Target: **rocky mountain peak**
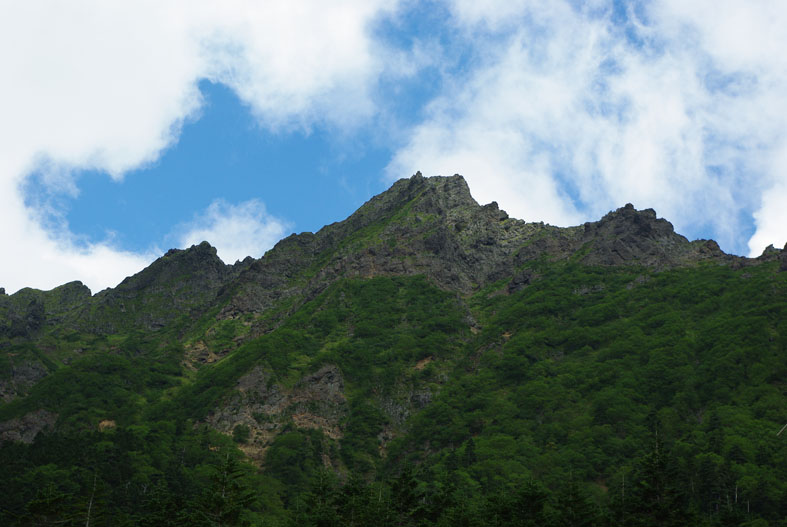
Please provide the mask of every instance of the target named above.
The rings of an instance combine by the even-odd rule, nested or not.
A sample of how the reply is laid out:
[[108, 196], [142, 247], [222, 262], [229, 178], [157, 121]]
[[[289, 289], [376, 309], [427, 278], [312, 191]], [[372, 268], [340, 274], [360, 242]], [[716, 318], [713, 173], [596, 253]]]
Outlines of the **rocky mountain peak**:
[[423, 212], [444, 215], [453, 210], [466, 207], [477, 207], [478, 203], [472, 198], [469, 188], [464, 178], [458, 174], [448, 177], [438, 177], [425, 178], [418, 172], [407, 181], [410, 200], [417, 198], [417, 203], [414, 204], [414, 209]]
[[686, 238], [676, 233], [671, 223], [664, 219], [658, 217], [653, 209], [636, 210], [631, 203], [610, 212], [597, 222], [589, 222], [584, 225], [583, 241], [590, 244], [590, 251], [584, 259], [585, 263], [607, 265], [637, 264], [653, 267], [670, 267], [685, 261], [696, 251]]
[[608, 213], [597, 222], [585, 223], [585, 232], [592, 236], [623, 236], [630, 235], [655, 240], [677, 237], [676, 240], [686, 240], [685, 238], [675, 233], [673, 226], [670, 222], [662, 218], [657, 218], [656, 212], [651, 208], [640, 210], [635, 209], [633, 204], [629, 203], [624, 206]]
[[56, 297], [61, 303], [68, 304], [72, 304], [83, 301], [92, 295], [91, 290], [84, 284], [80, 281], [73, 281], [60, 286], [59, 286], [51, 291], [51, 295]]
[[461, 175], [425, 178], [420, 172], [409, 178], [398, 180], [386, 191], [370, 199], [346, 220], [328, 225], [316, 233], [303, 233], [285, 238], [240, 276], [237, 292], [221, 315], [231, 317], [242, 313], [263, 311], [283, 297], [304, 294], [307, 299], [317, 294], [338, 278], [425, 274], [441, 286], [462, 291], [470, 291], [480, 282], [486, 281], [488, 274], [499, 274], [512, 265], [511, 258], [515, 245], [512, 240], [519, 236], [517, 229], [510, 227], [524, 223], [512, 219], [505, 228], [502, 224], [509, 216], [494, 203], [482, 207], [472, 198], [468, 185]]
[[343, 237], [377, 222], [386, 221], [405, 211], [444, 216], [453, 211], [469, 207], [478, 207], [477, 203], [472, 197], [468, 186], [462, 175], [425, 177], [419, 171], [411, 177], [398, 180], [387, 190], [371, 198], [346, 220], [329, 225], [319, 231], [318, 235], [325, 238]]
[[781, 252], [780, 250], [775, 248], [773, 244], [769, 244], [763, 251], [763, 252], [760, 257], [770, 257], [774, 256], [778, 257], [779, 256]]
[[56, 324], [61, 322], [77, 311], [84, 307], [91, 299], [90, 289], [79, 281], [75, 281], [57, 287], [49, 291], [45, 291], [29, 288], [24, 288], [9, 296], [5, 295], [0, 296], [0, 335], [30, 337], [34, 335], [46, 324]]
[[167, 251], [162, 257], [178, 257], [187, 258], [193, 260], [198, 260], [202, 259], [211, 260], [218, 258], [216, 248], [206, 241], [201, 242], [186, 249], [180, 249], [174, 248]]
[[142, 271], [124, 280], [114, 289], [114, 293], [136, 291], [155, 286], [177, 285], [176, 283], [185, 279], [191, 280], [203, 278], [217, 278], [226, 272], [226, 266], [217, 255], [217, 249], [204, 241], [198, 245], [194, 245], [187, 249], [171, 249]]
[[113, 330], [120, 325], [140, 325], [149, 329], [161, 327], [171, 320], [185, 314], [197, 314], [206, 306], [215, 299], [222, 288], [239, 274], [239, 268], [249, 264], [239, 263], [238, 267], [224, 264], [218, 256], [216, 248], [205, 241], [186, 249], [171, 249], [142, 271], [122, 281], [116, 288], [103, 291], [97, 295], [99, 319], [102, 331]]

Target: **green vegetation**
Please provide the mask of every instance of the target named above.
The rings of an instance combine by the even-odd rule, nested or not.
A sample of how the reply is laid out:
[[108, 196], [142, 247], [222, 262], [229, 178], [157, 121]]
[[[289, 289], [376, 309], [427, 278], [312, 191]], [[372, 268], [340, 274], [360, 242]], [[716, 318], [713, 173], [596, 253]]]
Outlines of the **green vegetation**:
[[[337, 281], [265, 333], [251, 338], [255, 318], [217, 320], [215, 309], [188, 327], [186, 319], [159, 331], [113, 333], [103, 337], [58, 327], [37, 341], [9, 337], [0, 355], [0, 367], [23, 356], [38, 357], [51, 373], [21, 398], [0, 406], [0, 423], [42, 408], [58, 415], [56, 429], [43, 432], [30, 444], [6, 442], [0, 446], [0, 525], [84, 525], [90, 515], [90, 525], [547, 525], [752, 525], [784, 525], [787, 519], [787, 435], [776, 435], [787, 420], [787, 277], [773, 262], [737, 270], [727, 266], [707, 265], [658, 272], [632, 267], [591, 267], [572, 262], [531, 261], [532, 284], [509, 295], [505, 279], [467, 298], [435, 288], [424, 277], [389, 277]], [[238, 380], [260, 367], [280, 394], [301, 387], [306, 377], [325, 366], [337, 367], [342, 376], [343, 410], [335, 415], [338, 438], [313, 427], [299, 427], [291, 414], [270, 415], [256, 408], [252, 418], [220, 433], [204, 424], [211, 412], [237, 399]], [[184, 366], [184, 346], [199, 339], [228, 355], [191, 373]], [[259, 469], [246, 461], [238, 448], [257, 448], [255, 429], [274, 430]], [[301, 403], [318, 415], [320, 399]], [[375, 236], [372, 227], [358, 236]]]

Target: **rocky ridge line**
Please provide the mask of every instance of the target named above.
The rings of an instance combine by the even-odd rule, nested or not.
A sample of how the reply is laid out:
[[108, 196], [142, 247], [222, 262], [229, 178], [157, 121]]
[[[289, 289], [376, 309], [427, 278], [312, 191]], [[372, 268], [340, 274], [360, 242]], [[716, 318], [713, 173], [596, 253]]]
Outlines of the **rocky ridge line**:
[[259, 315], [289, 298], [299, 297], [298, 305], [318, 294], [339, 278], [423, 274], [441, 288], [467, 294], [507, 277], [511, 292], [525, 285], [531, 277], [520, 270], [529, 261], [544, 258], [554, 261], [572, 258], [587, 265], [638, 265], [654, 268], [668, 268], [712, 261], [737, 267], [775, 259], [787, 270], [787, 249], [766, 251], [761, 258], [753, 259], [725, 254], [713, 240], [690, 241], [674, 232], [673, 226], [650, 209], [639, 211], [629, 204], [611, 212], [598, 221], [565, 228], [511, 218], [493, 202], [482, 207], [472, 197], [466, 181], [460, 176], [426, 178], [419, 174], [398, 181], [388, 190], [372, 198], [344, 221], [327, 225], [316, 233], [306, 232], [285, 238], [258, 260], [250, 257], [233, 265], [225, 265], [207, 241], [184, 250], [173, 249], [116, 287], [91, 296], [88, 288], [76, 281], [45, 292], [26, 288], [12, 295], [0, 294], [0, 337], [32, 338], [46, 326], [61, 325], [104, 335], [131, 328], [157, 330], [184, 316], [194, 320], [210, 309], [220, 305], [219, 319]]

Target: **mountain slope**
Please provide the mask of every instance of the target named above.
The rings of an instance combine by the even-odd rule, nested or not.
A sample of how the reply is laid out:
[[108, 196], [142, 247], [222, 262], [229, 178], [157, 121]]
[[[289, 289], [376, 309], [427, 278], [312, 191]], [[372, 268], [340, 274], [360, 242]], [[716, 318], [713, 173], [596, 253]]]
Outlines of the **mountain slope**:
[[[581, 227], [562, 228], [510, 218], [494, 204], [478, 206], [461, 177], [423, 178], [418, 174], [372, 199], [346, 220], [282, 240], [262, 258], [225, 266], [207, 243], [170, 252], [117, 287], [93, 296], [78, 282], [47, 292], [28, 290], [0, 297], [0, 391], [7, 402], [0, 407], [0, 459], [9, 467], [0, 509], [7, 524], [14, 518], [80, 516], [95, 479], [103, 486], [103, 508], [130, 524], [150, 522], [162, 507], [205, 512], [216, 506], [209, 494], [219, 475], [236, 474], [233, 484], [256, 490], [233, 509], [251, 522], [341, 523], [368, 513], [378, 524], [454, 524], [462, 517], [483, 525], [592, 523], [625, 524], [739, 524], [758, 519], [775, 523], [787, 515], [786, 455], [780, 431], [787, 401], [787, 252], [770, 249], [757, 260], [725, 255], [712, 240], [689, 242], [652, 211], [625, 206]], [[227, 466], [237, 451], [260, 468]], [[193, 525], [203, 521], [187, 515], [176, 521]], [[618, 499], [629, 484], [630, 501]]]

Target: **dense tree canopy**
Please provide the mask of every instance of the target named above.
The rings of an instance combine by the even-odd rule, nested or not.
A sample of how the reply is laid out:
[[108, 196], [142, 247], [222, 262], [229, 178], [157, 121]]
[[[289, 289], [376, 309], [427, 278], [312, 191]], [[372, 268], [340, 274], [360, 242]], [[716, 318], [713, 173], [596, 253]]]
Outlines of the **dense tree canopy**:
[[[76, 332], [56, 334], [32, 343], [16, 336], [6, 343], [3, 355], [37, 353], [50, 357], [79, 347], [80, 353], [31, 388], [27, 396], [0, 406], [0, 422], [43, 409], [58, 415], [55, 428], [39, 433], [31, 444], [7, 441], [0, 446], [0, 524], [11, 525], [464, 525], [626, 525], [782, 525], [787, 519], [787, 433], [777, 434], [787, 420], [787, 273], [778, 273], [776, 262], [738, 270], [714, 264], [660, 271], [629, 267], [598, 267], [536, 259], [527, 266], [534, 279], [520, 291], [508, 292], [505, 279], [467, 297], [441, 290], [421, 276], [339, 280], [263, 334], [251, 336], [243, 319], [215, 322], [215, 313], [205, 314], [210, 347], [230, 349], [222, 359], [194, 369], [185, 358], [186, 350], [206, 328], [174, 325], [157, 332], [123, 332], [102, 336]], [[227, 429], [208, 425], [213, 411], [239, 400], [239, 379], [259, 366], [282, 394], [325, 365], [336, 366], [343, 376], [343, 413], [338, 415], [338, 436], [286, 413], [274, 417], [260, 413]], [[261, 454], [256, 467], [244, 453], [256, 447]], [[260, 429], [276, 431], [262, 442]]]

